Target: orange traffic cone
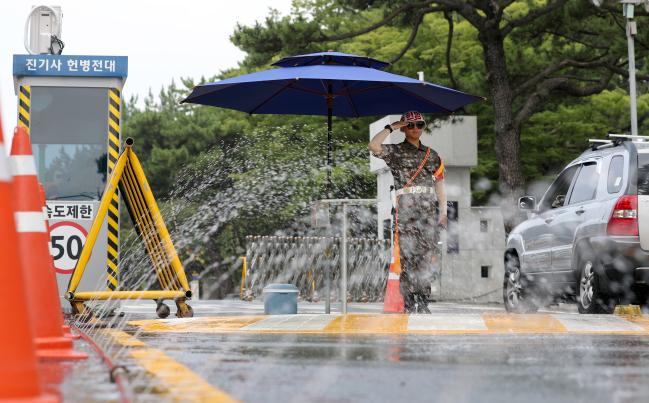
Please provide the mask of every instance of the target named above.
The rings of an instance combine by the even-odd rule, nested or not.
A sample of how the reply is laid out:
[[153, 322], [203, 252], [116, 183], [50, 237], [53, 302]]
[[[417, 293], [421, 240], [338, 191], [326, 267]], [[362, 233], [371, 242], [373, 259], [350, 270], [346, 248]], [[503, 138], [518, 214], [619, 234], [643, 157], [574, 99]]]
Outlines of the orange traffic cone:
[[26, 287], [17, 251], [18, 249], [12, 202], [13, 194], [3, 141], [2, 125], [0, 120], [0, 240], [0, 255], [3, 261], [4, 298], [13, 307], [4, 310], [2, 321], [7, 324], [7, 328], [0, 332], [0, 401], [8, 400], [15, 401], [57, 401], [43, 395], [39, 378], [33, 332], [31, 328], [27, 302]]
[[39, 199], [39, 190], [32, 150], [28, 134], [24, 127], [17, 127], [15, 131], [10, 156], [10, 165], [14, 179], [14, 206], [18, 239], [18, 249], [24, 277], [28, 280], [27, 294], [29, 303], [29, 312], [37, 349], [37, 357], [47, 359], [86, 359], [88, 354], [76, 352], [72, 348], [72, 339], [63, 336], [63, 321], [53, 263], [48, 248], [49, 241], [46, 231], [46, 226], [41, 203]]
[[[49, 222], [49, 218], [47, 213], [46, 198], [46, 194], [43, 185], [39, 182], [39, 195], [41, 204], [43, 207], [43, 212], [46, 228], [47, 240], [51, 239]], [[65, 337], [74, 339], [78, 339], [82, 336], [75, 334], [71, 333], [71, 328], [67, 325], [63, 324], [62, 329]], [[53, 264], [52, 266], [52, 271], [55, 272]], [[56, 279], [56, 273], [55, 276]]]
[[400, 290], [400, 279], [401, 270], [399, 246], [398, 235], [396, 235], [394, 241], [392, 256], [386, 288], [384, 300], [384, 313], [404, 313], [404, 300]]

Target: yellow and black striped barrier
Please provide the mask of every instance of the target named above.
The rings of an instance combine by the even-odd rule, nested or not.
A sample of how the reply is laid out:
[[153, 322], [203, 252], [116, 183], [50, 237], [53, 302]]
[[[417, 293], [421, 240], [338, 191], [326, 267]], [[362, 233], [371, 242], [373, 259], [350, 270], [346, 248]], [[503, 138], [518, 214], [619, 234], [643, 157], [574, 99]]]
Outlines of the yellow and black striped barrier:
[[20, 86], [19, 98], [18, 119], [18, 125], [26, 128], [29, 133], [30, 123], [31, 99], [31, 86], [27, 85], [22, 85], [24, 86]]
[[[108, 231], [107, 244], [107, 261], [106, 265], [107, 277], [106, 285], [108, 290], [113, 291], [117, 290], [118, 282], [119, 252], [119, 190], [116, 190], [110, 202], [108, 212], [107, 233]], [[114, 170], [117, 161], [119, 157], [120, 145], [120, 125], [121, 97], [119, 89], [115, 88], [108, 89], [109, 98], [108, 107], [108, 175], [110, 176]]]
[[[86, 316], [91, 315], [83, 303], [90, 300], [150, 299], [158, 301], [157, 313], [161, 317], [166, 317], [170, 310], [161, 302], [166, 299], [173, 299], [177, 306], [177, 317], [193, 317], [193, 310], [185, 301], [191, 297], [191, 292], [185, 273], [138, 158], [132, 150], [133, 139], [127, 139], [124, 150], [116, 160], [96, 215], [81, 253], [69, 282], [66, 297], [71, 302], [73, 313]], [[133, 291], [118, 289], [117, 282], [110, 284], [116, 287], [104, 291], [76, 292], [85, 270], [101, 227], [106, 216], [115, 215], [113, 204], [119, 190], [138, 234], [143, 241], [161, 290]], [[112, 266], [109, 261], [109, 283], [111, 275], [118, 273], [118, 264]], [[117, 243], [113, 249], [117, 253]]]

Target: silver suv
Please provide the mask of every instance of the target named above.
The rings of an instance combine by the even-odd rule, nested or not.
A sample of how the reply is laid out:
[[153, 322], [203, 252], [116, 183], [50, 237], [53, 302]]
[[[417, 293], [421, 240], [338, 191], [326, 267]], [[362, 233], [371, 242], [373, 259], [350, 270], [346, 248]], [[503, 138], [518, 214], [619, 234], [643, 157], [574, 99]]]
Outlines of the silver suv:
[[519, 208], [528, 212], [528, 219], [519, 225], [509, 234], [505, 254], [505, 273], [503, 287], [503, 299], [508, 312], [535, 312], [539, 307], [560, 300], [577, 301], [579, 313], [611, 313], [618, 303], [646, 304], [649, 292], [649, 137], [639, 136], [609, 135], [610, 140], [596, 141], [592, 147], [568, 165], [558, 176], [538, 203], [533, 197], [526, 196], [519, 199]]

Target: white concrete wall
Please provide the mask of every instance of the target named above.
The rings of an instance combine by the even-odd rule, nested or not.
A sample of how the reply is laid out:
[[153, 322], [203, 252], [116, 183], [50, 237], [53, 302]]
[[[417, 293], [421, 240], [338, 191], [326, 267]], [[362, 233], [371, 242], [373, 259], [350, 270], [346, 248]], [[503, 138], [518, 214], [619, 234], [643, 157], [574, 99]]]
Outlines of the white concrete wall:
[[[498, 208], [489, 208], [474, 207], [470, 208], [460, 208], [458, 216], [459, 238], [459, 254], [449, 254], [443, 247], [441, 283], [438, 285], [440, 300], [473, 300], [477, 302], [502, 302], [502, 283], [504, 275], [503, 253], [505, 246], [505, 235], [503, 218], [502, 214]], [[481, 278], [481, 266], [488, 266], [488, 278]], [[480, 220], [487, 220], [487, 232], [481, 232]]]
[[447, 197], [448, 201], [457, 201], [460, 209], [471, 207], [470, 176], [470, 167], [459, 167], [451, 166], [446, 168], [446, 173], [444, 182], [446, 187]]

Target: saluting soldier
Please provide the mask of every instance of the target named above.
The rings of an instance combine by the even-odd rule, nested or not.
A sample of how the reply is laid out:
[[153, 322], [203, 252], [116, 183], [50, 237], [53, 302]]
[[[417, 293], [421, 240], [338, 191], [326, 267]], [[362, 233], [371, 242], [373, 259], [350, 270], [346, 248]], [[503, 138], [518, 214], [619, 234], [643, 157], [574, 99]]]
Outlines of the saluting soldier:
[[[402, 115], [400, 121], [388, 125], [371, 139], [368, 147], [374, 156], [385, 161], [392, 173], [396, 192], [395, 218], [396, 228], [395, 238], [399, 244], [401, 264], [400, 287], [404, 300], [406, 312], [430, 313], [427, 306], [430, 295], [431, 285], [438, 275], [439, 250], [438, 245], [440, 227], [447, 228], [447, 204], [444, 180], [444, 164], [437, 152], [421, 144], [420, 137], [427, 124], [420, 112], [411, 111]], [[406, 134], [403, 143], [383, 145], [384, 140], [395, 130], [400, 130]]]

